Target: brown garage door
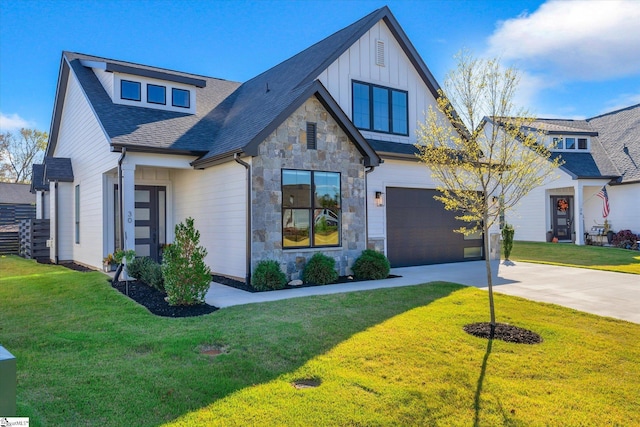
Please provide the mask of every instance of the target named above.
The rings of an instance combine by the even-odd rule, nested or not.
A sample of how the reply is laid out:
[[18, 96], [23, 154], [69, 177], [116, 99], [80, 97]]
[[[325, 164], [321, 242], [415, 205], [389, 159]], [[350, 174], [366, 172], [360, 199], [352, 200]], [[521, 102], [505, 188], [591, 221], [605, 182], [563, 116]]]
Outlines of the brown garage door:
[[466, 261], [483, 259], [482, 250], [483, 241], [481, 236], [466, 236], [452, 231], [460, 226], [460, 221], [455, 219], [455, 214], [444, 209], [443, 204], [432, 197], [437, 194], [436, 190], [401, 188], [387, 188], [386, 201], [387, 225], [387, 247], [388, 257], [392, 266], [397, 267]]

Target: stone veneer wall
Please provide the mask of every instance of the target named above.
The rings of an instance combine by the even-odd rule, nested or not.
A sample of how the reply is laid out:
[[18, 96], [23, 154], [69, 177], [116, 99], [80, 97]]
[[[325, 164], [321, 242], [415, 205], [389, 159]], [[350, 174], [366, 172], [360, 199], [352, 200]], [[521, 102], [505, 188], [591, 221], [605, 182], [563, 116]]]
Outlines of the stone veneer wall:
[[[259, 145], [259, 155], [252, 159], [252, 274], [259, 260], [272, 259], [277, 260], [290, 280], [300, 279], [307, 260], [318, 251], [334, 258], [340, 275], [351, 274], [350, 268], [354, 261], [366, 247], [365, 173], [361, 154], [321, 103], [314, 96], [309, 99]], [[341, 247], [293, 249], [282, 249], [282, 210], [281, 169], [288, 169], [341, 172], [342, 232]], [[306, 122], [317, 123], [317, 149], [308, 150], [306, 144]]]

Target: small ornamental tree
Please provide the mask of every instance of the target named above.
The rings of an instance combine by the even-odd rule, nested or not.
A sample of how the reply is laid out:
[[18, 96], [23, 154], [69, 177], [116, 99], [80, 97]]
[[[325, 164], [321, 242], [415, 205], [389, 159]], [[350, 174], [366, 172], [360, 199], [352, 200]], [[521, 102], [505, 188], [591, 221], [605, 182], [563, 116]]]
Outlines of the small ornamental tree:
[[517, 71], [512, 68], [504, 69], [496, 59], [483, 60], [472, 57], [468, 52], [464, 51], [457, 56], [458, 61], [457, 68], [448, 74], [443, 89], [439, 89], [436, 108], [429, 107], [424, 123], [420, 124], [417, 134], [419, 157], [428, 167], [440, 193], [435, 198], [443, 203], [445, 209], [456, 212], [461, 226], [453, 231], [468, 235], [480, 232], [484, 233], [484, 249], [490, 312], [491, 326], [494, 330], [496, 324], [493, 297], [492, 277], [488, 243], [489, 230], [507, 210], [514, 208], [524, 196], [547, 181], [561, 163], [560, 157], [553, 157], [544, 142], [544, 135], [533, 130], [535, 120], [526, 110], [516, 107], [513, 102], [519, 79]]
[[211, 271], [204, 261], [207, 254], [206, 249], [199, 245], [200, 237], [199, 231], [194, 228], [194, 220], [189, 217], [182, 223], [175, 225], [175, 239], [173, 244], [166, 247], [163, 254], [162, 273], [164, 277], [164, 285], [170, 305], [187, 305], [200, 304], [204, 302], [204, 297], [209, 287], [211, 280]]
[[513, 247], [513, 243], [515, 230], [510, 224], [505, 224], [502, 230], [503, 246], [505, 261], [508, 261]]

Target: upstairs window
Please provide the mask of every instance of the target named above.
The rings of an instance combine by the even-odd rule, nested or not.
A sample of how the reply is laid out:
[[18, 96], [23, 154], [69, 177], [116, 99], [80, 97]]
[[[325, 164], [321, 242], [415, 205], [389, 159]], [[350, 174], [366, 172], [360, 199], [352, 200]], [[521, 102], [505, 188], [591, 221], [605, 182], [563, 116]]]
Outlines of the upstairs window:
[[587, 138], [573, 137], [553, 137], [551, 149], [555, 151], [587, 151], [589, 146]]
[[353, 99], [353, 122], [357, 128], [370, 131], [408, 136], [408, 92], [360, 82], [353, 81], [352, 89]]
[[147, 102], [149, 103], [166, 105], [166, 87], [152, 84], [147, 84]]
[[121, 80], [121, 99], [136, 101], [141, 101], [141, 86], [140, 82], [136, 82], [125, 80]]
[[172, 106], [184, 108], [190, 108], [190, 92], [187, 90], [172, 88]]

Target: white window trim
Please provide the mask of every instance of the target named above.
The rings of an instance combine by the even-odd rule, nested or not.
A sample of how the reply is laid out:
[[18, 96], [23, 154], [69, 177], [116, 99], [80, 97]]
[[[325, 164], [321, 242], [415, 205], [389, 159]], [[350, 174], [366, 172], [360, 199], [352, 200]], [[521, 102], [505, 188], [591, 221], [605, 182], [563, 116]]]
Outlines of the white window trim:
[[[577, 135], [568, 134], [564, 135], [549, 135], [548, 146], [551, 152], [561, 152], [586, 153], [591, 152], [591, 137], [584, 135]], [[575, 138], [576, 141], [575, 148], [567, 149], [564, 143], [562, 149], [556, 148], [554, 146], [554, 139], [561, 139], [565, 140], [568, 138]], [[586, 149], [578, 149], [578, 139], [586, 139], [587, 143]]]

